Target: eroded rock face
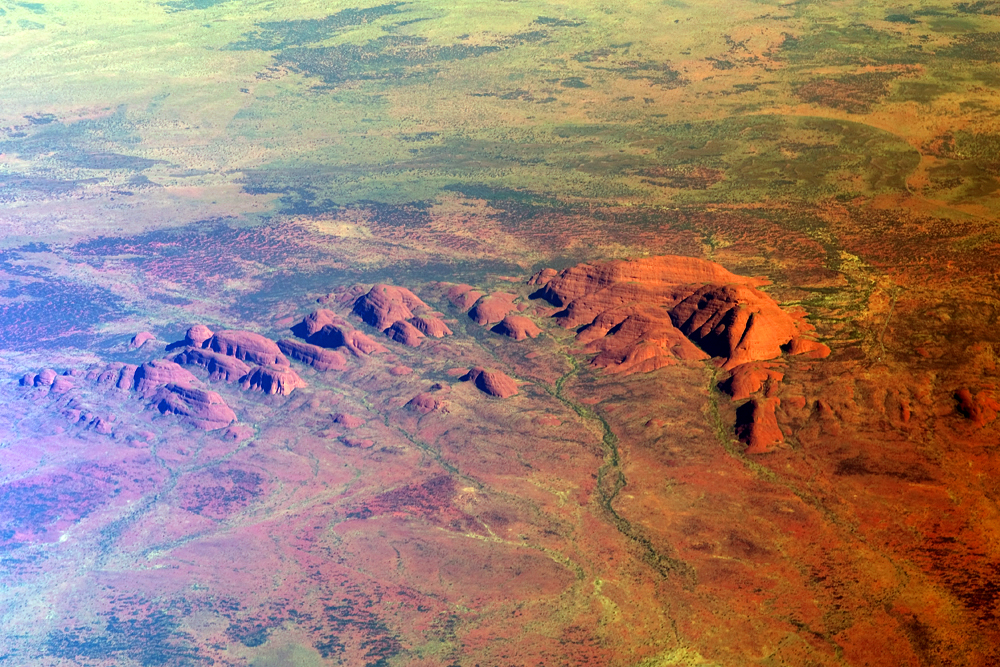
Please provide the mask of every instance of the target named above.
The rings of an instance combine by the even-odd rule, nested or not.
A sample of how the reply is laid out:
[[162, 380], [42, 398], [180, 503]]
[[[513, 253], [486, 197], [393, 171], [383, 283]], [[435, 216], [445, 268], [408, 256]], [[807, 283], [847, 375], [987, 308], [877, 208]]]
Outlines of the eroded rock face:
[[783, 346], [797, 336], [794, 320], [765, 294], [750, 287], [730, 285], [717, 286], [713, 285], [700, 288], [671, 309], [670, 314], [674, 325], [708, 354], [726, 359], [723, 368], [728, 369], [747, 362], [771, 359], [781, 356]]
[[774, 368], [773, 364], [765, 363], [745, 363], [732, 368], [730, 378], [721, 384], [720, 388], [735, 400], [743, 400], [758, 392], [767, 385], [773, 387], [784, 378], [784, 374]]
[[446, 294], [449, 301], [457, 308], [462, 311], [466, 311], [471, 307], [483, 296], [482, 292], [475, 290], [470, 286], [466, 284], [458, 284], [450, 288]]
[[190, 348], [173, 356], [171, 360], [179, 364], [201, 366], [209, 372], [210, 379], [231, 382], [238, 381], [250, 372], [251, 367], [236, 358], [208, 350], [195, 348]]
[[440, 338], [453, 334], [452, 330], [441, 320], [435, 316], [427, 315], [413, 317], [409, 321], [415, 328], [427, 337]]
[[263, 365], [288, 366], [289, 362], [280, 350], [275, 342], [261, 335], [252, 332], [235, 330], [224, 330], [215, 333], [205, 344], [207, 348], [225, 355], [232, 356], [242, 361]]
[[227, 427], [236, 420], [236, 416], [217, 392], [213, 392], [170, 383], [159, 389], [153, 398], [154, 404], [161, 413], [178, 415], [186, 418], [189, 423], [203, 430], [214, 430]]
[[394, 323], [384, 332], [390, 339], [411, 347], [418, 347], [425, 337], [425, 335], [413, 325], [403, 319]]
[[155, 340], [155, 336], [151, 333], [147, 331], [143, 331], [134, 335], [130, 342], [130, 348], [138, 348], [143, 346], [147, 341]]
[[995, 420], [1000, 412], [1000, 404], [988, 391], [980, 391], [974, 394], [968, 388], [962, 388], [955, 392], [958, 412], [968, 419], [977, 427], [983, 427]]
[[[542, 287], [532, 297], [541, 297], [563, 309], [554, 315], [561, 327], [581, 327], [577, 339], [598, 354], [591, 363], [619, 373], [647, 372], [682, 359], [704, 359], [706, 354], [723, 359], [723, 368], [730, 369], [747, 362], [777, 358], [782, 354], [782, 346], [796, 340], [799, 332], [792, 317], [784, 311], [766, 294], [754, 288], [765, 281], [736, 275], [712, 262], [688, 257], [668, 256], [583, 264], [558, 272], [542, 271], [530, 281]], [[797, 343], [801, 347], [809, 347], [809, 343]]]
[[213, 331], [206, 326], [198, 324], [191, 327], [187, 330], [183, 344], [193, 347], [200, 348], [213, 336]]
[[415, 316], [415, 311], [428, 310], [428, 306], [408, 289], [384, 284], [375, 284], [368, 293], [358, 298], [354, 304], [353, 312], [368, 324], [383, 332], [397, 322], [408, 320]]
[[510, 313], [515, 309], [514, 300], [516, 295], [501, 292], [497, 292], [479, 299], [469, 312], [469, 317], [478, 324], [485, 326], [500, 323]]
[[262, 366], [255, 369], [241, 381], [242, 388], [246, 390], [259, 391], [263, 393], [272, 395], [276, 394], [286, 396], [291, 394], [294, 389], [307, 386], [306, 382], [300, 378], [296, 372], [287, 367], [277, 366]]
[[429, 414], [434, 411], [440, 409], [440, 403], [430, 392], [424, 392], [414, 397], [406, 403], [406, 407], [411, 410], [419, 413], [423, 415]]
[[761, 454], [773, 451], [778, 445], [784, 441], [784, 436], [778, 425], [775, 410], [780, 404], [780, 398], [756, 398], [742, 405], [737, 411], [736, 433], [740, 440], [748, 445], [746, 452], [750, 454]]
[[528, 317], [520, 315], [507, 315], [503, 320], [492, 329], [493, 332], [518, 340], [523, 340], [527, 338], [535, 338], [541, 333], [541, 329]]
[[277, 341], [278, 348], [289, 357], [308, 365], [319, 371], [342, 370], [346, 367], [346, 359], [341, 353], [312, 344], [286, 339]]
[[[163, 359], [151, 361], [143, 364], [134, 371], [132, 386], [138, 392], [147, 394], [169, 383], [189, 386], [196, 383], [197, 379], [188, 371], [175, 362]], [[119, 384], [119, 388], [124, 388]]]
[[460, 379], [464, 381], [472, 381], [479, 390], [491, 396], [502, 398], [507, 398], [518, 394], [517, 383], [503, 372], [476, 367], [472, 369]]

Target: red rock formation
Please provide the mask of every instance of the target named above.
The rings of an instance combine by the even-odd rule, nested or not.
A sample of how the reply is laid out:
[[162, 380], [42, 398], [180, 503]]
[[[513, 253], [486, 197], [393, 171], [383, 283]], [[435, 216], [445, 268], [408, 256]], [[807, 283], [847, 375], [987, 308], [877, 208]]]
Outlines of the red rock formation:
[[460, 379], [464, 381], [473, 381], [478, 389], [491, 396], [502, 398], [507, 398], [518, 394], [518, 390], [516, 382], [511, 378], [505, 374], [499, 371], [492, 371], [477, 367], [472, 369]]
[[132, 388], [141, 393], [148, 394], [169, 383], [188, 386], [197, 382], [196, 378], [188, 371], [175, 362], [164, 359], [158, 359], [143, 364], [134, 371]]
[[327, 324], [306, 339], [311, 344], [330, 349], [345, 347], [356, 357], [387, 351], [387, 348], [360, 331], [355, 330], [347, 324]]
[[694, 345], [678, 330], [674, 327], [667, 312], [662, 309], [632, 306], [614, 309], [600, 314], [593, 322], [578, 333], [577, 340], [585, 345], [586, 351], [599, 353], [591, 362], [594, 366], [625, 374], [637, 372], [648, 372], [676, 363], [676, 359], [689, 360], [707, 359], [708, 355]]
[[43, 369], [34, 379], [34, 386], [51, 386], [59, 375], [52, 369]]
[[414, 316], [414, 311], [429, 309], [426, 304], [408, 289], [382, 284], [375, 284], [368, 293], [358, 298], [354, 304], [353, 312], [364, 321], [380, 331], [384, 331], [397, 322], [408, 320]]
[[191, 327], [187, 330], [183, 344], [189, 346], [199, 348], [204, 346], [205, 342], [209, 340], [214, 334], [207, 326], [198, 324]]
[[466, 311], [479, 299], [483, 296], [482, 292], [474, 290], [471, 286], [464, 284], [459, 284], [450, 288], [446, 294], [449, 301], [457, 308], [462, 311]]
[[453, 334], [452, 330], [441, 320], [434, 316], [430, 315], [414, 316], [409, 321], [412, 325], [424, 335], [429, 337], [440, 338]]
[[158, 390], [154, 397], [154, 404], [161, 413], [184, 416], [188, 422], [203, 430], [213, 430], [226, 427], [236, 420], [235, 415], [218, 393], [174, 384], [168, 384]]
[[135, 348], [142, 347], [147, 341], [155, 340], [155, 336], [151, 333], [147, 331], [143, 331], [134, 335], [130, 342], [130, 347]]
[[339, 439], [346, 447], [354, 448], [367, 449], [373, 447], [376, 443], [370, 439], [364, 439], [344, 436]]
[[331, 325], [343, 325], [347, 323], [332, 311], [325, 309], [318, 309], [305, 317], [302, 322], [292, 328], [296, 334], [303, 338], [308, 338], [321, 330], [324, 326]]
[[773, 451], [779, 443], [784, 442], [784, 436], [777, 423], [775, 410], [780, 404], [780, 398], [757, 398], [746, 403], [737, 410], [737, 419], [736, 432], [739, 439], [748, 445], [745, 453], [752, 454], [767, 453]]
[[239, 360], [233, 357], [203, 349], [190, 348], [169, 358], [179, 364], [201, 366], [209, 372], [210, 380], [223, 380], [227, 382], [237, 382], [251, 371], [251, 367]]
[[536, 295], [546, 299], [555, 305], [566, 306], [573, 300], [615, 284], [626, 283], [639, 283], [648, 289], [663, 290], [677, 285], [706, 283], [757, 286], [767, 283], [763, 280], [735, 275], [717, 264], [696, 258], [679, 256], [662, 256], [656, 257], [581, 264], [554, 274], [551, 269], [540, 272], [531, 279], [530, 284], [541, 285], [542, 289]]
[[204, 346], [216, 352], [235, 357], [241, 360], [261, 365], [289, 366], [289, 363], [274, 341], [253, 332], [234, 330], [223, 330], [215, 333]]
[[501, 322], [515, 308], [513, 301], [517, 295], [501, 292], [497, 292], [479, 299], [469, 312], [469, 317], [479, 324], [484, 326]]
[[779, 357], [783, 346], [796, 336], [797, 332], [793, 319], [765, 294], [750, 287], [727, 285], [722, 286], [708, 285], [699, 289], [671, 309], [671, 318], [677, 328], [709, 354], [727, 359], [722, 368], [730, 369], [742, 363]]
[[819, 359], [828, 357], [831, 352], [829, 347], [822, 343], [813, 340], [800, 337], [796, 337], [789, 342], [786, 347], [789, 354], [794, 355], [804, 355], [810, 358]]
[[62, 376], [58, 376], [51, 385], [50, 391], [56, 394], [60, 394], [65, 393], [72, 389], [74, 386], [73, 382], [68, 377]]
[[319, 346], [287, 339], [277, 341], [278, 348], [289, 357], [308, 365], [319, 371], [342, 370], [346, 367], [346, 359], [341, 353], [323, 348]]
[[963, 388], [954, 392], [958, 411], [964, 416], [973, 422], [975, 426], [982, 427], [994, 421], [1000, 411], [1000, 402], [996, 401], [987, 391], [981, 391], [973, 395], [969, 389]]
[[255, 369], [241, 380], [241, 386], [246, 390], [259, 391], [266, 394], [277, 394], [286, 396], [292, 393], [294, 389], [307, 386], [306, 382], [301, 379], [295, 371], [287, 367], [279, 366], [263, 366]]
[[516, 340], [523, 340], [527, 338], [535, 338], [541, 333], [541, 329], [528, 317], [516, 315], [507, 315], [500, 323], [493, 327], [492, 331], [499, 334], [507, 336]]
[[400, 320], [392, 324], [385, 332], [390, 339], [411, 347], [418, 347], [425, 337], [423, 333], [410, 323], [404, 320]]
[[[124, 364], [118, 372], [116, 384], [117, 388], [127, 390], [132, 389], [135, 381], [135, 375], [138, 369], [138, 366], [130, 364]], [[111, 375], [114, 375], [113, 370]]]
[[333, 416], [333, 422], [342, 426], [348, 429], [354, 429], [364, 425], [366, 421], [358, 417], [344, 413], [338, 413]]
[[423, 415], [425, 415], [439, 409], [441, 404], [431, 393], [425, 392], [414, 397], [406, 403], [406, 407]]
[[767, 383], [779, 383], [783, 378], [783, 373], [773, 369], [773, 364], [759, 363], [745, 363], [732, 368], [730, 377], [720, 385], [720, 388], [735, 400], [743, 400], [760, 390]]
[[390, 375], [397, 377], [402, 376], [408, 375], [412, 373], [412, 369], [409, 367], [400, 365], [394, 367], [389, 370]]

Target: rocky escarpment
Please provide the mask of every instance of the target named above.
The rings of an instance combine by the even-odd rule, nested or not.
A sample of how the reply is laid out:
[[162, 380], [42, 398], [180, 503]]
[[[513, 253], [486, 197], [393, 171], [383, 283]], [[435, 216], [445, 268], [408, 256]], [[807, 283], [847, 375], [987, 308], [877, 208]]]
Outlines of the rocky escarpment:
[[783, 375], [765, 362], [781, 358], [784, 353], [820, 358], [830, 353], [826, 345], [802, 336], [813, 328], [783, 310], [769, 295], [759, 289], [767, 283], [761, 279], [736, 275], [716, 263], [689, 257], [667, 256], [632, 260], [586, 263], [559, 272], [547, 268], [528, 281], [539, 288], [531, 297], [542, 298], [561, 309], [553, 315], [560, 326], [577, 329], [576, 339], [592, 356], [591, 365], [619, 373], [648, 372], [686, 360], [715, 359], [719, 368], [730, 373], [720, 387], [736, 400], [753, 399], [738, 409], [737, 434], [754, 454], [766, 451], [784, 439], [774, 414], [778, 399], [772, 395]]
[[376, 284], [366, 293], [355, 300], [352, 312], [368, 324], [381, 331], [392, 340], [413, 347], [419, 346], [426, 336], [439, 337], [451, 335], [451, 331], [431, 308], [408, 289], [384, 284]]

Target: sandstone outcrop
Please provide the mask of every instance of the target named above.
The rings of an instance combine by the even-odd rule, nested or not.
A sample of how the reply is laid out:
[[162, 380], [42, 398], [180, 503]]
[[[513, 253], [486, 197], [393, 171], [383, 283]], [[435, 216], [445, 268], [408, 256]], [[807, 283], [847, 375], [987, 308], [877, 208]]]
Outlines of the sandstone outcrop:
[[515, 340], [523, 340], [527, 338], [535, 338], [541, 333], [541, 329], [528, 317], [519, 315], [507, 315], [501, 322], [492, 328], [493, 332], [513, 338]]
[[482, 292], [475, 290], [470, 286], [466, 284], [459, 284], [453, 286], [447, 291], [446, 296], [451, 303], [457, 308], [462, 311], [466, 311], [471, 307], [483, 296]]
[[323, 309], [312, 312], [301, 322], [292, 329], [295, 334], [305, 339], [310, 344], [329, 349], [346, 348], [356, 357], [388, 351], [385, 347], [365, 334], [354, 329], [345, 321], [337, 316], [331, 311]]
[[236, 420], [236, 416], [217, 392], [208, 391], [170, 383], [159, 389], [153, 398], [155, 407], [162, 413], [182, 416], [191, 424], [203, 430], [214, 430], [227, 427]]
[[514, 380], [502, 372], [477, 367], [468, 371], [460, 380], [465, 381], [472, 381], [479, 390], [489, 395], [500, 398], [507, 398], [518, 394], [517, 384]]
[[747, 362], [777, 358], [782, 354], [782, 347], [799, 338], [795, 320], [764, 293], [754, 288], [766, 282], [760, 279], [738, 276], [712, 262], [688, 257], [668, 256], [583, 264], [558, 272], [548, 270], [537, 273], [529, 282], [540, 287], [531, 298], [543, 298], [562, 309], [554, 315], [561, 327], [580, 327], [577, 338], [589, 351], [598, 353], [591, 363], [620, 373], [645, 372], [673, 363], [678, 359], [701, 359], [708, 355], [723, 359], [723, 368], [730, 369]]
[[354, 304], [353, 312], [368, 324], [374, 327], [380, 331], [384, 331], [397, 322], [412, 319], [418, 310], [429, 310], [428, 306], [408, 289], [382, 284], [375, 284], [368, 293], [358, 298]]
[[348, 429], [354, 429], [364, 425], [366, 421], [358, 417], [344, 413], [338, 413], [333, 416], [333, 422], [342, 426]]
[[407, 408], [423, 415], [425, 415], [439, 409], [441, 405], [439, 401], [429, 392], [424, 392], [414, 397], [405, 404]]
[[287, 356], [310, 366], [319, 371], [342, 370], [346, 367], [346, 359], [341, 353], [312, 344], [286, 339], [277, 341], [278, 348]]
[[130, 348], [141, 348], [147, 341], [155, 340], [155, 336], [151, 333], [147, 331], [143, 331], [134, 335], [130, 342]]
[[395, 322], [383, 332], [392, 340], [411, 347], [418, 347], [425, 337], [425, 335], [413, 325], [403, 319]]
[[187, 330], [183, 344], [188, 346], [200, 348], [213, 336], [213, 331], [206, 326], [198, 324], [191, 327]]
[[708, 285], [700, 288], [671, 309], [670, 314], [674, 325], [708, 354], [726, 359], [723, 368], [728, 369], [747, 362], [777, 358], [782, 354], [782, 346], [796, 337], [797, 331], [793, 319], [765, 294], [750, 287], [734, 285]]
[[241, 380], [241, 387], [246, 390], [259, 391], [263, 393], [272, 395], [276, 394], [286, 396], [292, 393], [294, 389], [307, 386], [306, 382], [300, 378], [296, 372], [288, 367], [278, 366], [259, 366]]
[[169, 358], [177, 364], [201, 366], [209, 372], [210, 379], [231, 382], [237, 382], [251, 371], [251, 367], [236, 358], [208, 350], [195, 348], [190, 348]]
[[777, 398], [756, 398], [742, 405], [737, 411], [736, 433], [740, 440], [747, 444], [746, 454], [761, 454], [773, 451], [777, 445], [784, 441], [784, 436], [778, 425], [775, 411], [781, 400]]
[[784, 378], [783, 373], [774, 369], [773, 364], [759, 362], [742, 364], [731, 369], [730, 377], [720, 385], [720, 389], [731, 396], [735, 400], [743, 400], [760, 391], [765, 385], [774, 386]]
[[440, 319], [431, 315], [424, 315], [420, 316], [415, 316], [408, 321], [423, 334], [428, 337], [439, 338], [453, 334], [452, 330]]
[[809, 358], [820, 359], [828, 357], [831, 352], [830, 348], [826, 345], [817, 341], [800, 337], [791, 340], [785, 347], [790, 355], [804, 355]]
[[[167, 384], [183, 385], [189, 386], [198, 382], [192, 374], [177, 363], [164, 359], [158, 359], [143, 364], [134, 371], [131, 388], [143, 394], [148, 394]], [[119, 388], [130, 388], [123, 387], [120, 382]]]
[[262, 365], [288, 366], [289, 362], [280, 350], [275, 342], [268, 338], [252, 332], [235, 330], [224, 330], [215, 333], [203, 346], [209, 349], [250, 363]]
[[994, 421], [1000, 411], [1000, 404], [988, 391], [980, 391], [974, 394], [966, 387], [955, 391], [958, 412], [971, 421], [978, 427], [982, 427]]
[[468, 314], [470, 318], [478, 324], [485, 326], [501, 322], [515, 307], [513, 301], [517, 295], [500, 292], [479, 298]]

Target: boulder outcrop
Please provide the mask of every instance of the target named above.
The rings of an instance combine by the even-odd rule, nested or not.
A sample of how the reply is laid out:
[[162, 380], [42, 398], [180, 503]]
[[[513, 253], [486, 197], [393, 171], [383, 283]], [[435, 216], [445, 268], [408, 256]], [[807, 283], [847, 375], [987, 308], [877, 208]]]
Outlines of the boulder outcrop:
[[365, 294], [357, 299], [354, 304], [353, 312], [368, 324], [374, 327], [380, 331], [384, 331], [397, 322], [411, 319], [420, 310], [429, 310], [428, 306], [408, 289], [384, 284], [376, 284]]
[[296, 372], [288, 367], [278, 366], [259, 366], [241, 380], [241, 387], [246, 390], [259, 391], [263, 393], [272, 395], [276, 394], [286, 396], [291, 394], [294, 389], [307, 386], [306, 382], [300, 378]]
[[206, 326], [198, 324], [191, 327], [187, 330], [183, 344], [192, 347], [201, 348], [213, 335], [213, 331]]
[[507, 398], [518, 394], [517, 383], [503, 372], [476, 367], [468, 371], [460, 380], [465, 381], [472, 381], [479, 390], [491, 396], [499, 398]]
[[740, 440], [747, 444], [746, 454], [761, 454], [773, 451], [777, 445], [784, 441], [784, 436], [778, 425], [775, 411], [781, 400], [777, 398], [756, 398], [742, 405], [737, 411], [736, 433]]
[[735, 400], [743, 400], [760, 391], [765, 385], [774, 386], [783, 379], [784, 374], [774, 368], [773, 364], [759, 362], [741, 364], [731, 369], [730, 377], [720, 384], [720, 389], [731, 396]]
[[447, 292], [446, 296], [451, 303], [457, 308], [462, 311], [466, 311], [475, 304], [477, 300], [484, 296], [482, 292], [475, 290], [470, 286], [466, 284], [460, 284], [452, 286]]
[[400, 320], [393, 323], [390, 327], [385, 330], [385, 334], [392, 340], [411, 347], [416, 347], [420, 345], [425, 336], [422, 332], [409, 322], [405, 320]]
[[134, 349], [142, 347], [146, 342], [155, 340], [155, 336], [151, 333], [147, 331], [143, 331], [134, 335], [130, 342], [130, 347]]
[[273, 340], [252, 332], [236, 330], [224, 330], [215, 333], [203, 346], [209, 349], [250, 363], [262, 365], [288, 366], [289, 362]]
[[342, 370], [346, 367], [346, 359], [341, 353], [312, 344], [286, 339], [277, 341], [278, 348], [289, 357], [312, 367], [319, 371]]
[[520, 315], [507, 315], [501, 322], [492, 328], [493, 332], [518, 340], [523, 340], [527, 338], [535, 338], [541, 333], [541, 329], [528, 317]]
[[453, 334], [452, 330], [440, 319], [432, 315], [424, 315], [420, 316], [415, 316], [408, 321], [423, 334], [428, 337], [439, 338]]
[[388, 351], [387, 348], [362, 332], [356, 330], [344, 320], [331, 311], [324, 309], [320, 309], [309, 314], [298, 324], [293, 328], [293, 332], [298, 336], [305, 339], [307, 343], [327, 349], [345, 348], [357, 357]]
[[161, 413], [178, 415], [186, 418], [189, 423], [203, 430], [214, 430], [227, 427], [236, 420], [236, 415], [216, 392], [198, 389], [170, 383], [160, 388], [153, 397], [154, 405]]
[[[167, 384], [183, 385], [189, 386], [198, 382], [192, 374], [177, 363], [164, 359], [158, 359], [143, 364], [134, 371], [131, 388], [143, 394], [148, 394]], [[124, 388], [119, 383], [119, 388]]]
[[481, 297], [475, 304], [469, 312], [469, 317], [478, 324], [485, 326], [499, 323], [510, 313], [515, 309], [514, 300], [517, 295], [501, 292], [497, 292], [487, 296]]
[[210, 379], [231, 382], [238, 381], [250, 372], [251, 367], [234, 357], [204, 349], [194, 348], [189, 348], [169, 358], [179, 364], [201, 366], [209, 372]]

